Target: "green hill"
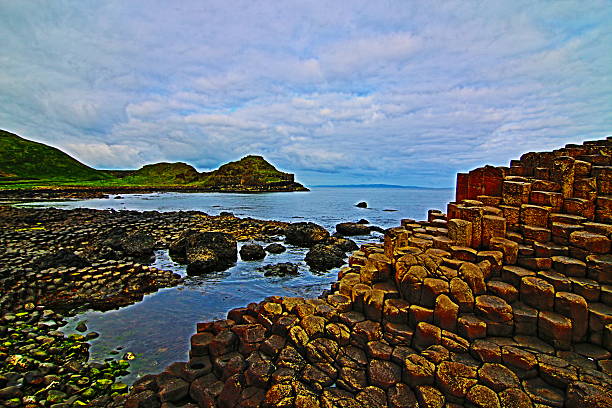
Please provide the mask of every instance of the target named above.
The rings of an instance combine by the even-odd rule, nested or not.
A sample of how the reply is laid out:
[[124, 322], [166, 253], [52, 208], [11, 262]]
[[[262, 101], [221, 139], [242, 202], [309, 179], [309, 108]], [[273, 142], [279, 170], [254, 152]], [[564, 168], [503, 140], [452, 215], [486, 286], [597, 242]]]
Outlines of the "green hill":
[[122, 178], [123, 183], [134, 185], [180, 185], [193, 183], [199, 181], [200, 175], [195, 168], [185, 163], [180, 162], [174, 163], [167, 163], [159, 163], [146, 165], [126, 177]]
[[104, 180], [112, 177], [85, 165], [58, 149], [39, 143], [27, 140], [9, 132], [0, 130], [0, 178], [23, 179], [68, 180]]
[[185, 163], [158, 163], [146, 165], [138, 170], [97, 170], [87, 166], [58, 149], [25, 139], [12, 133], [0, 130], [0, 188], [26, 188], [60, 186], [99, 188], [159, 187], [165, 189], [202, 189], [206, 191], [299, 191], [308, 190], [294, 180], [294, 175], [279, 171], [262, 157], [251, 155], [234, 162], [228, 163], [213, 171], [200, 173], [193, 167]]
[[237, 161], [228, 163], [223, 165], [218, 169], [207, 174], [203, 172], [201, 184], [213, 187], [248, 186], [262, 186], [287, 183], [294, 183], [294, 178], [293, 174], [285, 173], [279, 171], [262, 157], [260, 156], [249, 155]]

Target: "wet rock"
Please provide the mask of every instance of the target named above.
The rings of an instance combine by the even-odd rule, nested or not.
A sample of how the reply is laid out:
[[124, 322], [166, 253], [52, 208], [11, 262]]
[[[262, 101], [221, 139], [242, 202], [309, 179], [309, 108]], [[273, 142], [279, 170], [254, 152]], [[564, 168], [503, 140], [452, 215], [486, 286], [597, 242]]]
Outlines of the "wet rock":
[[139, 258], [148, 257], [152, 256], [155, 248], [156, 242], [155, 238], [150, 233], [143, 231], [136, 231], [126, 235], [121, 241], [121, 248], [127, 255]]
[[344, 258], [344, 252], [337, 247], [329, 245], [317, 244], [312, 247], [306, 255], [305, 260], [309, 266], [317, 270], [326, 270], [341, 266], [345, 263]]
[[266, 265], [262, 268], [264, 272], [264, 276], [279, 276], [281, 277], [289, 275], [298, 275], [299, 271], [298, 269], [299, 265], [292, 263], [278, 263], [276, 264]]
[[240, 255], [241, 259], [247, 261], [260, 260], [265, 258], [266, 252], [262, 246], [258, 244], [246, 244], [241, 247], [240, 251]]
[[310, 222], [291, 223], [285, 230], [286, 238], [286, 242], [290, 244], [302, 247], [310, 247], [323, 242], [329, 238], [329, 232], [321, 226]]
[[340, 234], [345, 236], [366, 235], [370, 235], [370, 227], [366, 225], [358, 223], [346, 222], [344, 223], [340, 223], [336, 225], [336, 231]]
[[284, 245], [277, 243], [267, 245], [264, 249], [269, 253], [275, 254], [279, 254], [282, 253], [286, 251], [286, 247]]
[[179, 262], [186, 260], [188, 264], [188, 273], [193, 274], [197, 274], [224, 270], [237, 261], [237, 245], [236, 241], [230, 234], [219, 232], [210, 232], [188, 231], [171, 244], [170, 249], [170, 254], [172, 258]]
[[237, 260], [237, 246], [236, 241], [229, 233], [217, 232], [185, 231], [179, 237], [179, 238], [171, 243], [169, 248], [171, 258], [179, 262], [184, 261], [187, 257], [187, 253], [189, 249], [204, 248], [211, 250], [218, 258], [220, 262], [230, 265]]
[[357, 250], [358, 248], [357, 244], [352, 240], [345, 238], [334, 237], [330, 237], [329, 239], [325, 241], [325, 244], [334, 246], [338, 248], [344, 252], [352, 252]]
[[76, 331], [83, 332], [87, 331], [87, 326], [85, 322], [79, 322], [75, 328]]
[[362, 201], [362, 202], [357, 203], [355, 206], [361, 208], [368, 208], [368, 204], [367, 203]]

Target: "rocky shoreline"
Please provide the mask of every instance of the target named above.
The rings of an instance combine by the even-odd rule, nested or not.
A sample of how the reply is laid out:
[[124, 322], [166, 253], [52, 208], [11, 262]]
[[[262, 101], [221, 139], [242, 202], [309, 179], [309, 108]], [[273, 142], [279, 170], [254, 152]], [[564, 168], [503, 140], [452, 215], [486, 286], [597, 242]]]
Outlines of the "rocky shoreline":
[[264, 241], [283, 233], [287, 223], [237, 218], [228, 213], [218, 216], [209, 216], [200, 212], [172, 212], [168, 213], [125, 211], [35, 209], [6, 207], [0, 208], [0, 332], [6, 340], [0, 343], [0, 406], [16, 407], [123, 406], [122, 401], [114, 401], [127, 391], [127, 385], [115, 380], [129, 369], [129, 354], [123, 359], [110, 358], [106, 363], [88, 363], [88, 340], [97, 337], [96, 333], [64, 335], [59, 329], [67, 323], [64, 317], [88, 309], [106, 311], [141, 301], [144, 295], [164, 287], [177, 286], [183, 279], [175, 274], [149, 266], [154, 249], [168, 248], [187, 232], [208, 231], [229, 236], [233, 242], [252, 240]]
[[51, 187], [47, 188], [23, 189], [0, 189], [0, 200], [5, 201], [9, 200], [18, 202], [56, 200], [88, 199], [97, 198], [108, 198], [109, 195], [126, 194], [147, 194], [164, 192], [189, 193], [239, 193], [252, 194], [276, 192], [305, 192], [310, 190], [300, 185], [286, 184], [281, 184], [270, 186], [262, 186], [210, 187], [206, 188], [200, 187], [175, 185], [177, 186], [126, 186], [104, 187], [66, 186]]
[[458, 176], [457, 201], [449, 204], [446, 213], [430, 211], [427, 221], [402, 220], [401, 226], [386, 231], [383, 244], [364, 245], [349, 258], [349, 266], [342, 269], [332, 289], [317, 299], [269, 297], [265, 301], [229, 311], [226, 319], [197, 324], [197, 332], [191, 339], [190, 361], [173, 363], [162, 374], [145, 376], [133, 385], [125, 407], [403, 407], [444, 408], [612, 407], [612, 369], [612, 137], [543, 153], [529, 153], [507, 167], [486, 167]]

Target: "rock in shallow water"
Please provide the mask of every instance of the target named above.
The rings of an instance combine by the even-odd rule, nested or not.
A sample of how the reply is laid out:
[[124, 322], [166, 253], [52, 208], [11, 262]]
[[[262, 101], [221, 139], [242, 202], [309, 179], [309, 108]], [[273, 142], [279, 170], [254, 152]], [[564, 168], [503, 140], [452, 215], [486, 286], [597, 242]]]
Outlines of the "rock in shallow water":
[[265, 247], [265, 250], [270, 253], [274, 254], [278, 254], [286, 251], [286, 247], [281, 244], [277, 243], [273, 243]]
[[318, 270], [326, 270], [341, 266], [344, 264], [344, 252], [339, 248], [333, 245], [317, 244], [310, 249], [305, 258], [306, 263], [311, 267]]
[[299, 223], [290, 224], [286, 229], [286, 242], [290, 244], [302, 247], [311, 247], [316, 244], [322, 243], [330, 236], [328, 231], [321, 226], [310, 222], [301, 222]]
[[265, 250], [261, 245], [257, 244], [247, 244], [242, 246], [240, 250], [240, 256], [242, 260], [247, 261], [260, 260], [265, 258], [266, 254]]
[[178, 262], [187, 262], [188, 266], [187, 271], [190, 275], [225, 270], [237, 261], [237, 243], [235, 238], [230, 234], [219, 232], [186, 231], [176, 240], [170, 246], [170, 255], [172, 259]]
[[364, 235], [369, 235], [371, 230], [369, 226], [360, 223], [346, 222], [344, 223], [340, 223], [336, 225], [336, 231], [341, 234], [345, 236]]
[[280, 263], [276, 264], [267, 265], [262, 268], [264, 271], [264, 276], [275, 276], [298, 275], [298, 265], [293, 263]]

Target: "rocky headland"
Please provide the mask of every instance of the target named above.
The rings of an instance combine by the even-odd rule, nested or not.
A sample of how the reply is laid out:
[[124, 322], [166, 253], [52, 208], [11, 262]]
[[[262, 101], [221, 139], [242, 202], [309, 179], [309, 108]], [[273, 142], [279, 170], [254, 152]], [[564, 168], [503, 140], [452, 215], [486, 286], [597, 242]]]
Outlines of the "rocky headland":
[[56, 148], [40, 143], [31, 141], [6, 131], [0, 130], [0, 199], [9, 200], [90, 198], [119, 193], [123, 194], [167, 191], [172, 192], [239, 192], [244, 193], [303, 191], [309, 190], [296, 181], [293, 174], [279, 171], [261, 156], [253, 155], [246, 156], [239, 160], [222, 165], [218, 169], [206, 172], [198, 172], [194, 167], [182, 162], [148, 164], [137, 170], [97, 170], [85, 165], [74, 158]]

